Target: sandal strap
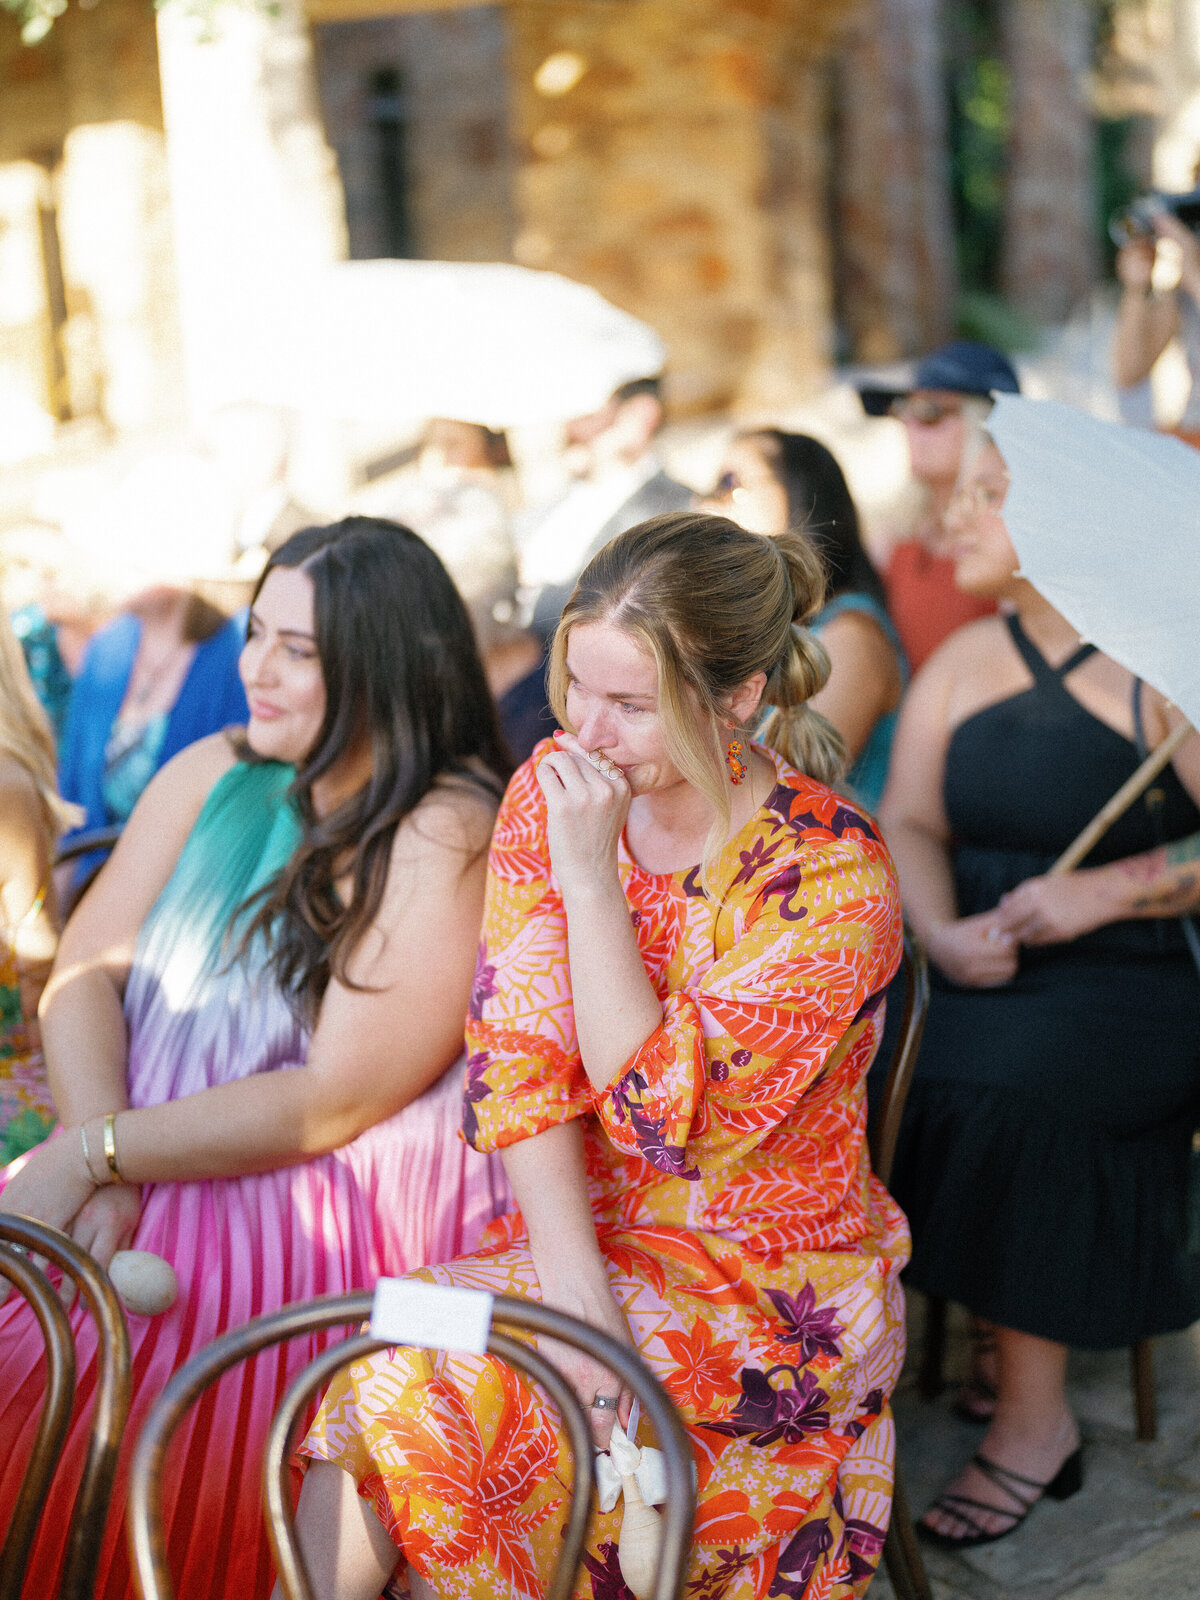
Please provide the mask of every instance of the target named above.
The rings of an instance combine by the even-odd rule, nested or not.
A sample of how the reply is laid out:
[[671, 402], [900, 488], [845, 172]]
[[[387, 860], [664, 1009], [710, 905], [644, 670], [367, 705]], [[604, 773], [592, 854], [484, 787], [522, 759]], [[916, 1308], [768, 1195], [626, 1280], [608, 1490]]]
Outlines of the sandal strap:
[[[956, 1519], [967, 1527], [971, 1535], [991, 1534], [994, 1530], [988, 1528], [968, 1510], [959, 1510], [960, 1507], [970, 1507], [996, 1517], [1007, 1519], [1014, 1527], [1022, 1520], [1030, 1508], [1017, 1512], [987, 1504], [969, 1496], [946, 1492], [935, 1501], [929, 1510], [940, 1511]], [[1001, 1532], [1010, 1531], [1004, 1528]]]
[[[972, 1459], [978, 1469], [1022, 1507], [1022, 1514], [1033, 1508], [1052, 1480], [1040, 1481], [1032, 1479], [1004, 1466], [977, 1452]], [[1028, 1500], [1013, 1484], [1018, 1484], [1035, 1492]], [[1013, 1483], [1006, 1482], [1009, 1478]]]

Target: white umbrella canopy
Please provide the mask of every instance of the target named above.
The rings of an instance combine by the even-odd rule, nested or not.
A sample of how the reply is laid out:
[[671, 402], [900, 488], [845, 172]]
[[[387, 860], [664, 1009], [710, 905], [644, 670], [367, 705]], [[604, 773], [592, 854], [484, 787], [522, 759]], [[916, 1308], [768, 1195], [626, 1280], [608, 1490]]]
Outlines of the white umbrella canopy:
[[1020, 560], [1020, 572], [1086, 639], [1171, 699], [1193, 725], [1200, 724], [1200, 452], [1174, 438], [1101, 420], [1060, 402], [999, 394], [987, 426], [1009, 469], [1010, 483], [1002, 514]]
[[605, 300], [596, 290], [563, 277], [507, 264], [379, 260], [339, 263], [318, 276], [293, 282], [265, 314], [256, 398], [346, 420], [414, 419], [441, 416], [498, 427], [544, 424], [594, 412], [624, 382], [658, 373], [666, 360], [666, 347], [653, 328]]

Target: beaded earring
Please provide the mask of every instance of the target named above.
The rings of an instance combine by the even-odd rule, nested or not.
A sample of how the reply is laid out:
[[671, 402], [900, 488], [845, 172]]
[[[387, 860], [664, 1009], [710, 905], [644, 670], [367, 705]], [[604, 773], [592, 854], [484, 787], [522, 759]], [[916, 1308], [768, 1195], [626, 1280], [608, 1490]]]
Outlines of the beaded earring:
[[744, 748], [741, 740], [735, 735], [729, 744], [726, 754], [726, 760], [732, 782], [736, 787], [743, 782], [747, 774], [747, 768], [743, 760]]

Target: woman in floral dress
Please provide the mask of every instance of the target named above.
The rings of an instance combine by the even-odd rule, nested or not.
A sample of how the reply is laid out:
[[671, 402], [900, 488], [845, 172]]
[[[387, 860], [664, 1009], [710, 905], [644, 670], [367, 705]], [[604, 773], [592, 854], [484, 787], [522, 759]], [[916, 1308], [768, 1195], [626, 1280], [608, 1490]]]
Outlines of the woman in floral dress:
[[[893, 1433], [888, 1401], [904, 1355], [899, 1272], [909, 1251], [905, 1221], [868, 1169], [863, 1084], [882, 1026], [881, 995], [900, 958], [900, 910], [891, 861], [872, 824], [825, 786], [837, 769], [837, 736], [806, 704], [825, 679], [828, 658], [803, 625], [822, 603], [818, 562], [798, 537], [762, 538], [718, 517], [688, 513], [656, 518], [615, 539], [586, 569], [561, 621], [551, 661], [551, 698], [567, 732], [543, 743], [511, 782], [492, 843], [484, 936], [471, 1005], [464, 1135], [478, 1150], [500, 1149], [521, 1212], [494, 1223], [474, 1256], [421, 1274], [437, 1282], [541, 1299], [633, 1343], [668, 1389], [693, 1442], [700, 1498], [687, 1580], [693, 1596], [859, 1596], [876, 1568], [890, 1510]], [[356, 1366], [333, 1386], [303, 1449], [311, 1461], [301, 1504], [301, 1533], [320, 1596], [373, 1597], [404, 1560], [414, 1587], [448, 1599], [541, 1595], [559, 1551], [571, 1468], [554, 1409], [522, 1380], [490, 1359], [393, 1349]], [[598, 1446], [632, 1403], [610, 1372], [576, 1352], [551, 1349], [591, 1413]], [[616, 1562], [620, 1509], [593, 1517], [577, 1594], [596, 1600], [627, 1598]], [[760, 747], [744, 734], [772, 706]]]

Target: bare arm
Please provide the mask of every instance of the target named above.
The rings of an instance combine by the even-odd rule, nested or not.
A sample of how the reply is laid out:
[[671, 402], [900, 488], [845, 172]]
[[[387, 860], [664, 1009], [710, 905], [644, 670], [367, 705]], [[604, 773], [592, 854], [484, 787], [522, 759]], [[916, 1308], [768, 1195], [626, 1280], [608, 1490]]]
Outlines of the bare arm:
[[233, 1176], [287, 1166], [341, 1147], [420, 1096], [459, 1055], [479, 937], [490, 817], [477, 800], [441, 801], [422, 807], [397, 833], [385, 896], [374, 924], [353, 959], [349, 976], [357, 988], [335, 980], [327, 988], [304, 1065], [292, 1069], [251, 1076], [158, 1106], [121, 1114], [116, 1125], [122, 1171], [131, 1182], [176, 1181]]
[[[586, 1185], [582, 1121], [560, 1123], [503, 1150], [501, 1159], [528, 1231], [531, 1251], [544, 1302], [604, 1330], [620, 1342], [630, 1343], [628, 1325], [613, 1297], [595, 1229]], [[620, 1396], [619, 1415], [626, 1422], [631, 1398], [608, 1368], [563, 1345], [552, 1343], [546, 1347], [588, 1408], [596, 1396]], [[590, 1411], [597, 1444], [605, 1448], [615, 1411]]]
[[[1114, 921], [1178, 916], [1200, 908], [1200, 834], [1137, 855], [1059, 876], [1045, 875], [1029, 879], [1001, 899], [999, 925], [1022, 943], [1036, 945], [1065, 942]], [[1181, 746], [1173, 762], [1178, 777], [1193, 798], [1200, 805], [1200, 736], [1191, 736]], [[1152, 690], [1147, 697], [1147, 730], [1151, 743], [1156, 745], [1181, 718]]]
[[122, 1003], [135, 944], [143, 921], [168, 880], [211, 787], [234, 762], [233, 752], [222, 734], [187, 748], [156, 775], [139, 801], [111, 857], [67, 924], [41, 1006], [42, 1033], [50, 1085], [62, 1123], [68, 1127], [128, 1105], [126, 1073], [127, 1043]]
[[1114, 378], [1119, 387], [1132, 387], [1146, 378], [1178, 328], [1179, 308], [1174, 294], [1155, 295], [1152, 291], [1152, 275], [1155, 253], [1155, 241], [1132, 242], [1118, 252], [1116, 266], [1122, 289], [1113, 340], [1112, 355]]
[[861, 612], [845, 611], [836, 616], [822, 629], [821, 639], [831, 659], [831, 677], [810, 703], [831, 721], [846, 743], [849, 764], [853, 764], [861, 754], [879, 718], [894, 708], [900, 699], [901, 681], [896, 653], [879, 624]]
[[1015, 971], [1016, 957], [1012, 939], [992, 936], [993, 915], [959, 918], [951, 866], [949, 826], [943, 805], [943, 777], [951, 727], [951, 699], [956, 671], [963, 669], [961, 641], [952, 640], [932, 657], [915, 678], [903, 706], [892, 751], [888, 783], [880, 808], [880, 824], [897, 866], [906, 920], [925, 946], [932, 961], [957, 983], [990, 987], [1008, 981]]
[[21, 982], [23, 1015], [31, 1021], [35, 1018], [38, 1001], [54, 956], [58, 938], [56, 902], [51, 877], [51, 841], [38, 793], [32, 779], [15, 760], [0, 756], [0, 929], [6, 929], [12, 941]]
[[630, 790], [622, 775], [607, 778], [588, 763], [573, 735], [560, 735], [560, 749], [542, 759], [536, 776], [547, 800], [547, 831], [553, 868], [562, 897], [567, 923], [567, 943], [576, 1036], [583, 1067], [597, 1091], [613, 1080], [662, 1022], [662, 1007], [646, 972], [617, 870], [617, 845], [629, 806]]

